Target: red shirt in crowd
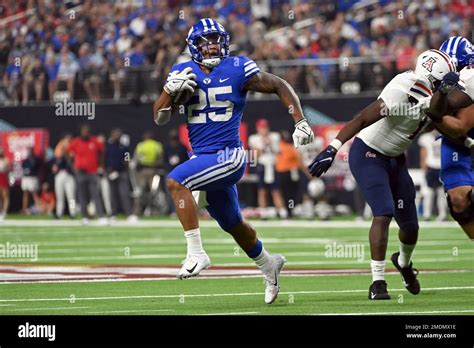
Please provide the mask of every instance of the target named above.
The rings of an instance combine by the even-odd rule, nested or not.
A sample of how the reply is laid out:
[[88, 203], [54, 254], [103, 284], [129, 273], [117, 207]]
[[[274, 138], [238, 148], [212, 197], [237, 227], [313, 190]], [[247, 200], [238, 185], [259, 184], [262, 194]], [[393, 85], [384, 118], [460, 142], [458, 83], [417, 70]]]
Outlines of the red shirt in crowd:
[[80, 137], [73, 138], [68, 147], [68, 152], [74, 156], [74, 168], [77, 170], [83, 170], [91, 174], [96, 174], [100, 163], [100, 155], [104, 148], [104, 144], [98, 140], [98, 138], [90, 136], [87, 140]]

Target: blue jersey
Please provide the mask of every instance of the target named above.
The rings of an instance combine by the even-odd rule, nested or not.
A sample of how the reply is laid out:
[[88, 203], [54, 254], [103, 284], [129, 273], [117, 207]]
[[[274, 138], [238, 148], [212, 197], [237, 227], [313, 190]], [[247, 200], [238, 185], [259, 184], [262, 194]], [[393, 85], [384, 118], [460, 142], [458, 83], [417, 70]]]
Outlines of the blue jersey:
[[242, 146], [239, 131], [247, 94], [244, 88], [247, 81], [260, 71], [255, 62], [245, 56], [230, 56], [222, 59], [219, 65], [213, 68], [208, 75], [193, 60], [174, 65], [170, 72], [181, 71], [187, 67], [191, 67], [196, 77], [197, 86], [192, 97], [185, 105], [189, 138], [194, 154], [216, 153], [227, 148], [236, 148]]

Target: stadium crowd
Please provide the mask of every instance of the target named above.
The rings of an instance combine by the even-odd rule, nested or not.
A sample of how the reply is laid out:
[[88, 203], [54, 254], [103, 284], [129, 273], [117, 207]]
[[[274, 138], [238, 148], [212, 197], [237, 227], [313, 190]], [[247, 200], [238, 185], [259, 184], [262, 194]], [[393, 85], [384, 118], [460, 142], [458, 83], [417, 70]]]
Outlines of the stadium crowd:
[[[397, 73], [411, 67], [417, 54], [429, 47], [438, 47], [444, 38], [454, 34], [469, 37], [473, 27], [474, 2], [468, 0], [392, 1], [386, 0], [364, 3], [351, 0], [328, 1], [324, 0], [303, 1], [280, 0], [198, 0], [190, 1], [168, 0], [3, 0], [0, 6], [0, 103], [26, 104], [35, 101], [52, 101], [57, 91], [64, 91], [72, 99], [136, 99], [151, 98], [161, 89], [165, 74], [185, 50], [185, 40], [188, 30], [199, 18], [212, 17], [222, 22], [231, 34], [231, 51], [233, 55], [245, 54], [257, 61], [262, 67], [282, 76], [294, 86], [298, 92], [313, 95], [330, 92], [354, 92], [380, 89]], [[362, 57], [362, 62], [352, 64], [345, 58]], [[302, 66], [288, 60], [307, 59]], [[288, 61], [274, 65], [271, 60]], [[333, 57], [336, 61], [316, 60]], [[352, 89], [346, 82], [357, 84]]]

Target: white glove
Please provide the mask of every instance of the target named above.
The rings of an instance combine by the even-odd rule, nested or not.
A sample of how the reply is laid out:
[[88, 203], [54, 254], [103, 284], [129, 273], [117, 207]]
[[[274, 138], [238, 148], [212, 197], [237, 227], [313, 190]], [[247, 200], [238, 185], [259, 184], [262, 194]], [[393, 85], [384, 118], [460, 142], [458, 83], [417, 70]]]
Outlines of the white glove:
[[192, 67], [188, 67], [180, 71], [175, 71], [171, 72], [163, 89], [171, 96], [175, 96], [181, 92], [187, 90], [192, 93], [194, 92], [194, 87], [198, 86], [194, 80], [196, 79], [196, 75], [192, 71]]
[[302, 120], [298, 121], [295, 125], [295, 130], [292, 135], [295, 148], [296, 148], [300, 145], [306, 145], [314, 141], [314, 134], [311, 128], [306, 119], [303, 118]]

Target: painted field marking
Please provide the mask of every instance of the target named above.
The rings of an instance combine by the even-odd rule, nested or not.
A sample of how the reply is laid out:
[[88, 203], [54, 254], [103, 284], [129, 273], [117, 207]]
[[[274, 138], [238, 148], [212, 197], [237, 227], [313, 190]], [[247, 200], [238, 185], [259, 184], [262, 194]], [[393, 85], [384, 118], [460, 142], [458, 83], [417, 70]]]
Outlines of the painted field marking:
[[[231, 293], [209, 294], [192, 294], [154, 295], [143, 295], [121, 296], [86, 297], [76, 297], [75, 300], [78, 301], [121, 300], [134, 299], [170, 298], [207, 298], [224, 297], [247, 296], [259, 296], [265, 294], [262, 292], [250, 292], [246, 293]], [[324, 294], [347, 293], [354, 293], [367, 292], [367, 289], [358, 290], [357, 288], [353, 290], [322, 290], [314, 291], [310, 290], [306, 291], [300, 291], [280, 292], [281, 295], [298, 294]], [[38, 298], [16, 299], [0, 299], [0, 302], [29, 302], [52, 301], [70, 301], [69, 297], [64, 298]], [[474, 290], [474, 286], [462, 286], [458, 287], [442, 287], [424, 288], [423, 291], [440, 291], [463, 290]], [[405, 287], [396, 289], [391, 289], [392, 292], [399, 291], [406, 291]]]
[[9, 310], [13, 312], [28, 311], [33, 311], [52, 310], [62, 310], [79, 309], [83, 309], [92, 308], [88, 306], [80, 306], [78, 307], [74, 306], [71, 306], [67, 307], [51, 307], [31, 308], [27, 308], [15, 309]]
[[388, 315], [411, 314], [438, 314], [461, 313], [474, 313], [474, 309], [468, 309], [466, 310], [451, 310], [429, 311], [407, 311], [385, 312], [367, 312], [345, 313], [313, 313], [309, 315], [321, 315], [325, 316], [334, 315]]
[[127, 310], [107, 311], [96, 311], [86, 312], [84, 313], [91, 314], [100, 314], [125, 313], [147, 312], [175, 312], [175, 310], [167, 309], [158, 309], [156, 310]]

